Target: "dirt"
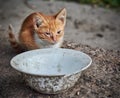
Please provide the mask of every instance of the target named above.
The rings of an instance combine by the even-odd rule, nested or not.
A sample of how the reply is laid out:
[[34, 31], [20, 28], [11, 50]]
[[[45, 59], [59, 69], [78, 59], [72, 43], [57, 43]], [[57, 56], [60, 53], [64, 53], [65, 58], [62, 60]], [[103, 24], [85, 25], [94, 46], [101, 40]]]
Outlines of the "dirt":
[[14, 70], [10, 65], [10, 59], [14, 56], [16, 55], [10, 46], [7, 40], [6, 41], [7, 36], [3, 34], [1, 36], [0, 34], [1, 39], [0, 40], [2, 43], [1, 42], [0, 53], [0, 94], [0, 98], [120, 98], [120, 58], [120, 52], [118, 51], [107, 50], [102, 48], [91, 48], [90, 46], [86, 45], [78, 44], [64, 41], [63, 48], [68, 48], [76, 50], [81, 51], [90, 55], [93, 61], [92, 65], [86, 70], [84, 71], [83, 72], [75, 86], [67, 91], [66, 92], [55, 95], [51, 95], [41, 94], [28, 87], [24, 81], [20, 73]]
[[[72, 2], [68, 3], [68, 2], [55, 1], [55, 2], [50, 1], [34, 0], [36, 1], [31, 0], [23, 2], [19, 0], [0, 0], [0, 43], [0, 98], [120, 98], [120, 50], [120, 43], [120, 27], [120, 17], [119, 19], [120, 13], [113, 10], [106, 9], [95, 7], [97, 8], [91, 7], [93, 6], [80, 5]], [[72, 49], [84, 52], [91, 56], [93, 62], [89, 68], [83, 72], [79, 80], [74, 87], [63, 93], [55, 95], [49, 95], [41, 94], [33, 90], [26, 85], [20, 73], [14, 70], [10, 65], [10, 61], [12, 57], [16, 55], [10, 46], [7, 39], [7, 30], [8, 24], [12, 24], [16, 32], [18, 32], [20, 28], [20, 26], [25, 17], [31, 13], [31, 12], [38, 11], [45, 12], [43, 13], [50, 14], [51, 14], [55, 12], [64, 7], [66, 7], [68, 12], [66, 29], [65, 36], [65, 40], [63, 47]], [[95, 47], [100, 47], [98, 48]]]

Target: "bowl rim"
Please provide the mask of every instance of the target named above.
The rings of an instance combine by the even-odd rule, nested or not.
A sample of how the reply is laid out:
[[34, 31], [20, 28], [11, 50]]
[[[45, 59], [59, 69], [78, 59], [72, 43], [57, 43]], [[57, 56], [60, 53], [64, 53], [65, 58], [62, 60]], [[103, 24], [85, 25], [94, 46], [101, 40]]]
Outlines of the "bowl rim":
[[[81, 72], [89, 67], [90, 67], [90, 66], [92, 63], [92, 58], [87, 54], [83, 52], [76, 50], [64, 48], [43, 48], [45, 49], [40, 49], [30, 50], [19, 54], [13, 57], [10, 61], [10, 63], [11, 67], [19, 72], [21, 72], [21, 73], [30, 75], [35, 76], [39, 76], [50, 77], [53, 76], [51, 77], [60, 76], [65, 76], [63, 77], [69, 76], [73, 74], [77, 74], [77, 73]], [[14, 63], [15, 65], [14, 58], [15, 58], [20, 55], [25, 55], [23, 54], [29, 53], [35, 51], [47, 50], [51, 49], [49, 50], [53, 49], [66, 50], [74, 51], [79, 52], [87, 56], [87, 57], [90, 61], [85, 67], [80, 70], [77, 70], [71, 73], [67, 74], [53, 74], [55, 75], [51, 74], [53, 75], [49, 75], [45, 74], [47, 75], [43, 74], [36, 74], [28, 72], [23, 71], [17, 68], [12, 64]]]

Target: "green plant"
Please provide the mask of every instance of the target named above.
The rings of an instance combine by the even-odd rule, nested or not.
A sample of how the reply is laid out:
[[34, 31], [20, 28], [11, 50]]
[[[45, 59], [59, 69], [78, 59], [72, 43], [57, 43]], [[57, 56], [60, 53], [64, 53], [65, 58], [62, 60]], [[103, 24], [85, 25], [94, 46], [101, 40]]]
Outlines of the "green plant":
[[120, 7], [120, 0], [65, 0], [68, 1], [72, 1], [86, 4], [92, 4], [95, 5], [93, 4], [97, 5], [107, 7], [117, 8]]

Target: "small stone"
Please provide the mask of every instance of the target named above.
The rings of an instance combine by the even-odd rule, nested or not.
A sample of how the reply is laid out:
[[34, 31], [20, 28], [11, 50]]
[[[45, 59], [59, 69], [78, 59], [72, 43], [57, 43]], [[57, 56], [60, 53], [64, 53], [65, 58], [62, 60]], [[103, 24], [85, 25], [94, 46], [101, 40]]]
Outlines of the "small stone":
[[80, 51], [82, 49], [79, 47], [77, 47], [74, 49]]
[[78, 92], [77, 90], [76, 95], [79, 96], [80, 94], [79, 90]]
[[67, 44], [67, 46], [71, 47], [72, 45], [71, 44]]
[[97, 35], [96, 33], [96, 36], [102, 38], [103, 36], [103, 35], [98, 33]]
[[77, 43], [73, 43], [72, 41], [71, 45], [73, 46], [77, 45]]
[[94, 51], [90, 51], [90, 55], [91, 53], [94, 57], [96, 54], [96, 52]]
[[49, 95], [48, 98], [51, 98]]

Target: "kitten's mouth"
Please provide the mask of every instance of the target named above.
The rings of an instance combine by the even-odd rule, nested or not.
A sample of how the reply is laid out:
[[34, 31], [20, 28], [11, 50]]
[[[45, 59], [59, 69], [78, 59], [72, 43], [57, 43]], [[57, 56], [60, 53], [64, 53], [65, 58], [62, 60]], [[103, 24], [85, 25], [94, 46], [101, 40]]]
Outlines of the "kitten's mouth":
[[57, 41], [50, 41], [43, 39], [44, 42], [49, 45], [49, 44], [53, 45], [57, 43]]
[[52, 41], [51, 44], [56, 44], [58, 42]]

